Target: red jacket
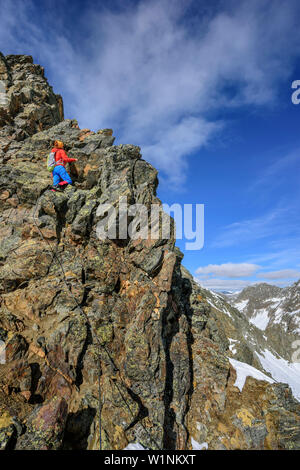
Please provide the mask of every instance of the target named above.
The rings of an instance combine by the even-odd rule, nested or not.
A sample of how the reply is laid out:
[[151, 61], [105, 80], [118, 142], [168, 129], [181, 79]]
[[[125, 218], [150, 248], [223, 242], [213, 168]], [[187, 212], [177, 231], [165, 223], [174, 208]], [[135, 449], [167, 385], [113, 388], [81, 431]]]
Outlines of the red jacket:
[[66, 163], [76, 161], [76, 159], [74, 158], [69, 158], [66, 153], [64, 149], [60, 149], [54, 148], [53, 147], [52, 152], [55, 152], [56, 167], [60, 165], [65, 167]]

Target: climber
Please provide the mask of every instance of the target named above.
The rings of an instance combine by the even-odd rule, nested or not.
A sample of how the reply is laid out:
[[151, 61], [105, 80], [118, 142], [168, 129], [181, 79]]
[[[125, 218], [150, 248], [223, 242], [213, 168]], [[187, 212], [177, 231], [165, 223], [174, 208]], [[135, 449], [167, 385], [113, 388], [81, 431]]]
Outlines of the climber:
[[77, 161], [77, 159], [68, 157], [65, 151], [63, 142], [56, 140], [54, 143], [54, 147], [51, 151], [51, 154], [55, 154], [55, 161], [52, 172], [53, 178], [53, 183], [52, 190], [55, 191], [59, 190], [69, 184], [72, 184], [72, 180], [65, 168], [65, 163], [70, 162]]

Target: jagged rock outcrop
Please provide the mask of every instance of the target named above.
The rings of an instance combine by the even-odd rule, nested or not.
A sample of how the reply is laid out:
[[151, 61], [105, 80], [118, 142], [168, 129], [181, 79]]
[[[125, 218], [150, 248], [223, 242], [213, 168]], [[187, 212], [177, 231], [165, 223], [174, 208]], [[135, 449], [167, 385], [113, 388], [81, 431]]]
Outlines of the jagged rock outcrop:
[[[0, 366], [0, 448], [21, 449], [99, 449], [99, 402], [101, 406], [102, 449], [123, 449], [132, 441], [151, 449], [191, 449], [192, 441], [207, 442], [210, 449], [300, 448], [299, 406], [288, 387], [248, 378], [242, 392], [235, 385], [236, 373], [228, 360], [229, 344], [225, 330], [216, 310], [211, 307], [205, 294], [181, 268], [182, 253], [175, 246], [172, 220], [170, 237], [147, 238], [135, 237], [99, 239], [97, 228], [103, 217], [98, 210], [100, 204], [109, 204], [118, 209], [119, 200], [126, 197], [129, 205], [142, 204], [150, 211], [152, 205], [162, 206], [156, 195], [157, 171], [142, 158], [139, 147], [128, 145], [115, 146], [112, 131], [106, 129], [95, 132], [79, 128], [76, 120], [62, 120], [62, 104], [27, 56], [1, 56], [1, 72], [13, 91], [22, 77], [23, 67], [32, 75], [33, 89], [40, 84], [46, 94], [41, 103], [34, 93], [29, 100], [37, 114], [6, 108], [8, 118], [2, 124], [3, 138], [9, 145], [1, 143], [2, 161], [0, 169], [0, 339], [5, 342], [6, 362]], [[69, 155], [79, 159], [68, 167], [75, 183], [60, 194], [47, 191], [51, 178], [44, 165], [53, 139], [63, 140]], [[19, 141], [18, 128], [26, 133]], [[119, 224], [122, 213], [117, 212]]]
[[62, 99], [60, 95], [56, 95], [50, 87], [44, 74], [44, 68], [39, 65], [34, 64], [31, 56], [18, 56], [12, 55], [4, 56], [0, 52], [0, 143], [1, 147], [0, 156], [0, 160], [9, 151], [13, 152], [20, 147], [19, 142], [41, 130], [49, 128], [63, 120], [64, 115]]

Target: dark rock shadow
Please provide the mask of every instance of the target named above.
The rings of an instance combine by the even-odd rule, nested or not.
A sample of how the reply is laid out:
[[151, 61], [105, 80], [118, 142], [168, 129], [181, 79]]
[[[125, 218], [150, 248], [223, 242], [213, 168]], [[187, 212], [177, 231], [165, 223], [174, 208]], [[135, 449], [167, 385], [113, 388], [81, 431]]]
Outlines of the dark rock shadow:
[[90, 434], [90, 429], [96, 415], [96, 409], [89, 407], [75, 413], [71, 413], [68, 415], [62, 447], [63, 450], [86, 450], [88, 446], [88, 438]]
[[[193, 393], [193, 364], [192, 351], [193, 337], [191, 329], [191, 322], [193, 311], [190, 301], [190, 295], [192, 291], [192, 282], [187, 278], [183, 277], [180, 271], [180, 264], [179, 262], [174, 271], [173, 275], [171, 296], [175, 301], [179, 311], [176, 314], [172, 309], [171, 301], [163, 313], [162, 318], [162, 341], [165, 353], [166, 367], [166, 373], [164, 393], [163, 398], [165, 409], [164, 421], [163, 425], [164, 429], [163, 444], [163, 449], [176, 450], [177, 434], [174, 428], [176, 417], [175, 413], [171, 406], [174, 394], [173, 388], [174, 372], [174, 365], [171, 359], [170, 352], [171, 345], [174, 337], [179, 331], [179, 319], [183, 314], [186, 318], [188, 327], [186, 332], [187, 340], [189, 368], [189, 380], [190, 386], [188, 391], [187, 404], [186, 408], [184, 412], [183, 421], [189, 409], [191, 397]], [[186, 428], [187, 438], [190, 437]]]

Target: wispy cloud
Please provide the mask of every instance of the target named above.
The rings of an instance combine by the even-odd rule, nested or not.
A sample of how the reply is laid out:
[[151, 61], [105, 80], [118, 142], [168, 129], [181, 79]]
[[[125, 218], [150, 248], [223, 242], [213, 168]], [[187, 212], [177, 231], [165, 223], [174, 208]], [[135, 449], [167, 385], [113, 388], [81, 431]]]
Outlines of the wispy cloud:
[[252, 185], [249, 185], [249, 191], [257, 191], [262, 189], [267, 190], [276, 187], [281, 184], [287, 183], [297, 170], [300, 170], [300, 147], [287, 154], [281, 157], [277, 158], [268, 166], [262, 171], [260, 173], [259, 177], [254, 181]]
[[[196, 279], [200, 286], [201, 286], [207, 289], [219, 291], [239, 291], [251, 285], [257, 284], [263, 282], [263, 280], [250, 280], [228, 279], [222, 279], [214, 278], [207, 280]], [[270, 284], [280, 287], [285, 287], [293, 282], [292, 281], [288, 283], [286, 281], [282, 281], [276, 280]]]
[[[235, 290], [242, 289], [253, 284], [263, 282], [267, 282], [275, 285], [282, 286], [290, 284], [296, 280], [300, 279], [300, 271], [293, 269], [283, 269], [275, 271], [261, 271], [262, 267], [258, 265], [249, 263], [224, 263], [226, 264], [214, 265], [210, 265], [198, 268], [195, 272], [196, 274], [195, 279], [200, 285], [209, 289], [218, 290]], [[249, 278], [247, 279], [239, 279], [241, 278]]]
[[282, 270], [265, 272], [257, 273], [257, 277], [269, 280], [288, 279], [300, 279], [300, 271], [298, 271], [294, 269], [286, 269]]
[[299, 214], [297, 209], [293, 203], [290, 204], [283, 207], [280, 206], [255, 218], [244, 220], [230, 224], [222, 228], [219, 234], [212, 243], [212, 247], [224, 247], [237, 246], [241, 247], [252, 241], [256, 241], [268, 238], [272, 239], [272, 244], [279, 237], [285, 239], [289, 236], [297, 237], [299, 239], [300, 235]]
[[215, 265], [210, 264], [209, 266], [200, 267], [196, 270], [196, 274], [201, 275], [205, 275], [209, 274], [219, 276], [224, 276], [232, 278], [237, 277], [247, 277], [252, 275], [261, 267], [258, 265], [247, 263], [223, 263], [225, 264]]
[[[217, 121], [211, 113], [225, 107], [268, 104], [276, 98], [277, 86], [291, 71], [294, 57], [299, 53], [300, 31], [297, 22], [298, 1], [290, 0], [282, 9], [282, 2], [275, 0], [232, 1], [220, 2], [218, 11], [207, 7], [208, 13], [197, 19], [188, 16], [187, 11], [193, 2], [171, 1], [159, 0], [119, 3], [120, 8], [113, 11], [96, 2], [81, 8], [81, 39], [71, 37], [70, 32], [59, 16], [56, 22], [46, 9], [41, 22], [37, 17], [36, 8], [40, 3], [31, 1], [1, 0], [0, 39], [4, 52], [31, 53], [50, 68], [50, 75], [55, 77], [56, 87], [64, 90], [67, 115], [79, 118], [81, 126], [94, 128], [113, 127], [121, 141], [141, 144], [145, 158], [157, 165], [173, 186], [178, 187], [184, 180], [188, 155], [208, 144], [226, 123]], [[225, 93], [229, 86], [234, 93]]]
[[247, 261], [251, 263], [258, 263], [263, 265], [268, 266], [269, 270], [279, 270], [284, 269], [288, 266], [293, 266], [300, 267], [300, 236], [295, 238], [285, 238], [274, 241], [271, 241], [268, 245], [264, 247], [264, 252], [259, 254], [253, 254], [248, 257]]
[[200, 284], [199, 285], [207, 289], [225, 291], [227, 290], [232, 291], [241, 290], [250, 285], [256, 283], [253, 281], [249, 280], [227, 279], [222, 279], [214, 278], [206, 280], [198, 279], [196, 277], [196, 281]]

